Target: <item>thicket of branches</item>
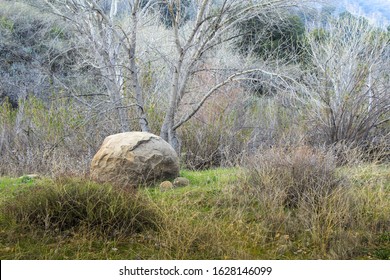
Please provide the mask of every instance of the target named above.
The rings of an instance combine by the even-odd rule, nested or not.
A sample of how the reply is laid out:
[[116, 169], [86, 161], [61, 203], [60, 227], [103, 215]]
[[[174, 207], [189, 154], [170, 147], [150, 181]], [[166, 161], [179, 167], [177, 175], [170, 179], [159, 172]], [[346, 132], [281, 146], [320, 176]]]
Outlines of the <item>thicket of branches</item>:
[[3, 162], [0, 173], [5, 174], [31, 172], [57, 172], [85, 173], [88, 169], [89, 161], [106, 135], [123, 131], [136, 130], [153, 132], [168, 141], [178, 151], [186, 168], [202, 168], [237, 163], [244, 155], [262, 147], [297, 144], [357, 147], [371, 152], [380, 146], [385, 157], [389, 155], [389, 143], [390, 73], [388, 63], [390, 56], [390, 34], [388, 30], [370, 25], [367, 21], [347, 13], [341, 15], [318, 12], [304, 1], [172, 0], [159, 1], [155, 0], [50, 0], [35, 1], [0, 1], [0, 154]]

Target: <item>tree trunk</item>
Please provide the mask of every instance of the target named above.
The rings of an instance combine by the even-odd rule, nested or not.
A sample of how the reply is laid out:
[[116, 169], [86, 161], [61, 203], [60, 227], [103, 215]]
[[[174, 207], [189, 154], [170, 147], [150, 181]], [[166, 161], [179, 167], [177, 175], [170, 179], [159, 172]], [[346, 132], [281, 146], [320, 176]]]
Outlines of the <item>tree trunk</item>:
[[147, 119], [146, 113], [144, 109], [144, 102], [141, 85], [140, 86], [138, 74], [139, 74], [138, 68], [136, 62], [136, 52], [137, 36], [137, 32], [138, 20], [137, 15], [140, 3], [137, 1], [134, 6], [132, 12], [132, 23], [133, 23], [128, 51], [130, 63], [130, 69], [132, 80], [132, 86], [134, 90], [136, 99], [136, 108], [140, 127], [142, 132], [149, 132], [150, 130]]

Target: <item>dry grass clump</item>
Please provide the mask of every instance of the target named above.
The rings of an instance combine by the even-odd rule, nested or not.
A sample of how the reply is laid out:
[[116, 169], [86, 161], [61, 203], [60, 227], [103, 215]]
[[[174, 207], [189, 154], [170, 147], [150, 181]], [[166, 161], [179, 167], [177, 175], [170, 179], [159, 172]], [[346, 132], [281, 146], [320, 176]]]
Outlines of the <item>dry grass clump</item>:
[[306, 146], [294, 148], [274, 148], [267, 150], [258, 152], [249, 158], [246, 163], [247, 175], [247, 182], [251, 187], [251, 191], [257, 193], [260, 198], [270, 199], [287, 207], [295, 207], [302, 201], [318, 200], [329, 195], [334, 190], [341, 185], [342, 182], [336, 173], [336, 160], [331, 153], [316, 150]]
[[390, 158], [390, 141], [388, 135], [386, 136], [379, 136], [375, 138], [375, 142], [373, 141], [370, 143], [363, 144], [340, 142], [336, 143], [331, 147], [337, 157], [337, 161], [338, 165], [347, 165], [352, 167], [360, 164], [364, 162], [367, 163], [384, 163], [389, 162]]
[[[336, 160], [332, 153], [310, 149], [306, 147], [288, 148], [289, 149], [273, 148], [259, 153], [248, 159], [248, 163], [243, 174], [244, 184], [237, 186], [234, 190], [235, 200], [240, 202], [241, 211], [236, 211], [248, 221], [257, 224], [260, 231], [253, 235], [253, 250], [257, 251], [266, 250], [265, 258], [275, 259], [279, 258], [308, 259], [319, 258], [332, 259], [379, 258], [386, 259], [390, 258], [390, 245], [388, 237], [390, 230], [390, 193], [388, 180], [377, 181], [372, 178], [375, 172], [352, 171], [352, 167], [336, 168]], [[382, 173], [378, 178], [384, 178]], [[361, 174], [367, 174], [368, 178]]]
[[74, 230], [79, 230], [101, 234], [107, 237], [116, 237], [142, 231], [146, 229], [156, 229], [161, 221], [160, 215], [147, 198], [136, 193], [113, 188], [106, 185], [98, 185], [89, 181], [73, 179], [60, 179], [55, 181], [49, 181], [27, 188], [1, 205], [1, 209], [4, 221], [26, 227], [31, 230], [43, 231], [56, 233]]

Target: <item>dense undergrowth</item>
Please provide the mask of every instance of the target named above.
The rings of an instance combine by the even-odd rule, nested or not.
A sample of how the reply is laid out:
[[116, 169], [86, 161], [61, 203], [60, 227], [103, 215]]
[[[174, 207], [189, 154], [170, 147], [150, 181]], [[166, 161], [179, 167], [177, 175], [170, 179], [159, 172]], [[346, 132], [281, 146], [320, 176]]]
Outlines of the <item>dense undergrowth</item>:
[[[190, 186], [163, 192], [158, 188], [142, 188], [136, 193], [96, 184], [86, 179], [20, 179], [0, 178], [1, 214], [0, 259], [390, 259], [390, 174], [388, 165], [374, 164], [363, 164], [319, 171], [329, 163], [329, 155], [299, 148], [277, 158], [278, 150], [271, 150], [266, 154], [252, 158], [251, 168], [216, 169], [196, 172], [183, 170], [181, 175], [187, 177], [191, 182]], [[320, 185], [324, 186], [324, 191], [314, 192]], [[264, 161], [271, 154], [275, 155], [272, 161]]]

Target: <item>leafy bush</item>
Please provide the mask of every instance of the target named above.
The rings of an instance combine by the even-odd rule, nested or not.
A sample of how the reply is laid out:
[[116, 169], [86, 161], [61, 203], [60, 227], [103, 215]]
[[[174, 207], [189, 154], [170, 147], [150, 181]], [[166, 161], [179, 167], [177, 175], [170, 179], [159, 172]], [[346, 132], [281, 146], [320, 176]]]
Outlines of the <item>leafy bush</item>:
[[70, 70], [75, 61], [75, 55], [67, 38], [51, 33], [54, 28], [61, 29], [63, 34], [67, 31], [63, 22], [58, 22], [53, 16], [27, 4], [19, 1], [13, 1], [9, 3], [3, 0], [0, 6], [0, 31], [1, 35], [0, 50], [0, 76], [2, 80], [0, 87], [0, 102], [3, 97], [8, 97], [13, 104], [16, 104], [20, 98], [24, 98], [28, 95], [38, 96], [42, 98], [47, 98], [51, 95], [54, 85], [54, 76], [59, 77], [71, 75]]
[[254, 53], [256, 55], [261, 58], [266, 58], [274, 56], [280, 58], [299, 56], [303, 56], [303, 47], [305, 28], [303, 19], [293, 13], [288, 15], [273, 15], [274, 18], [270, 18], [270, 14], [265, 17], [260, 15], [239, 23], [238, 28], [241, 34], [237, 43], [240, 52], [244, 54]]
[[50, 184], [46, 183], [28, 188], [3, 204], [1, 210], [6, 221], [13, 222], [23, 227], [27, 227], [38, 230], [63, 232], [75, 229], [84, 229], [111, 237], [139, 232], [149, 228], [157, 228], [160, 218], [159, 214], [151, 205], [145, 197], [133, 192], [116, 189], [106, 185], [97, 185], [88, 181], [64, 179], [60, 179]]

